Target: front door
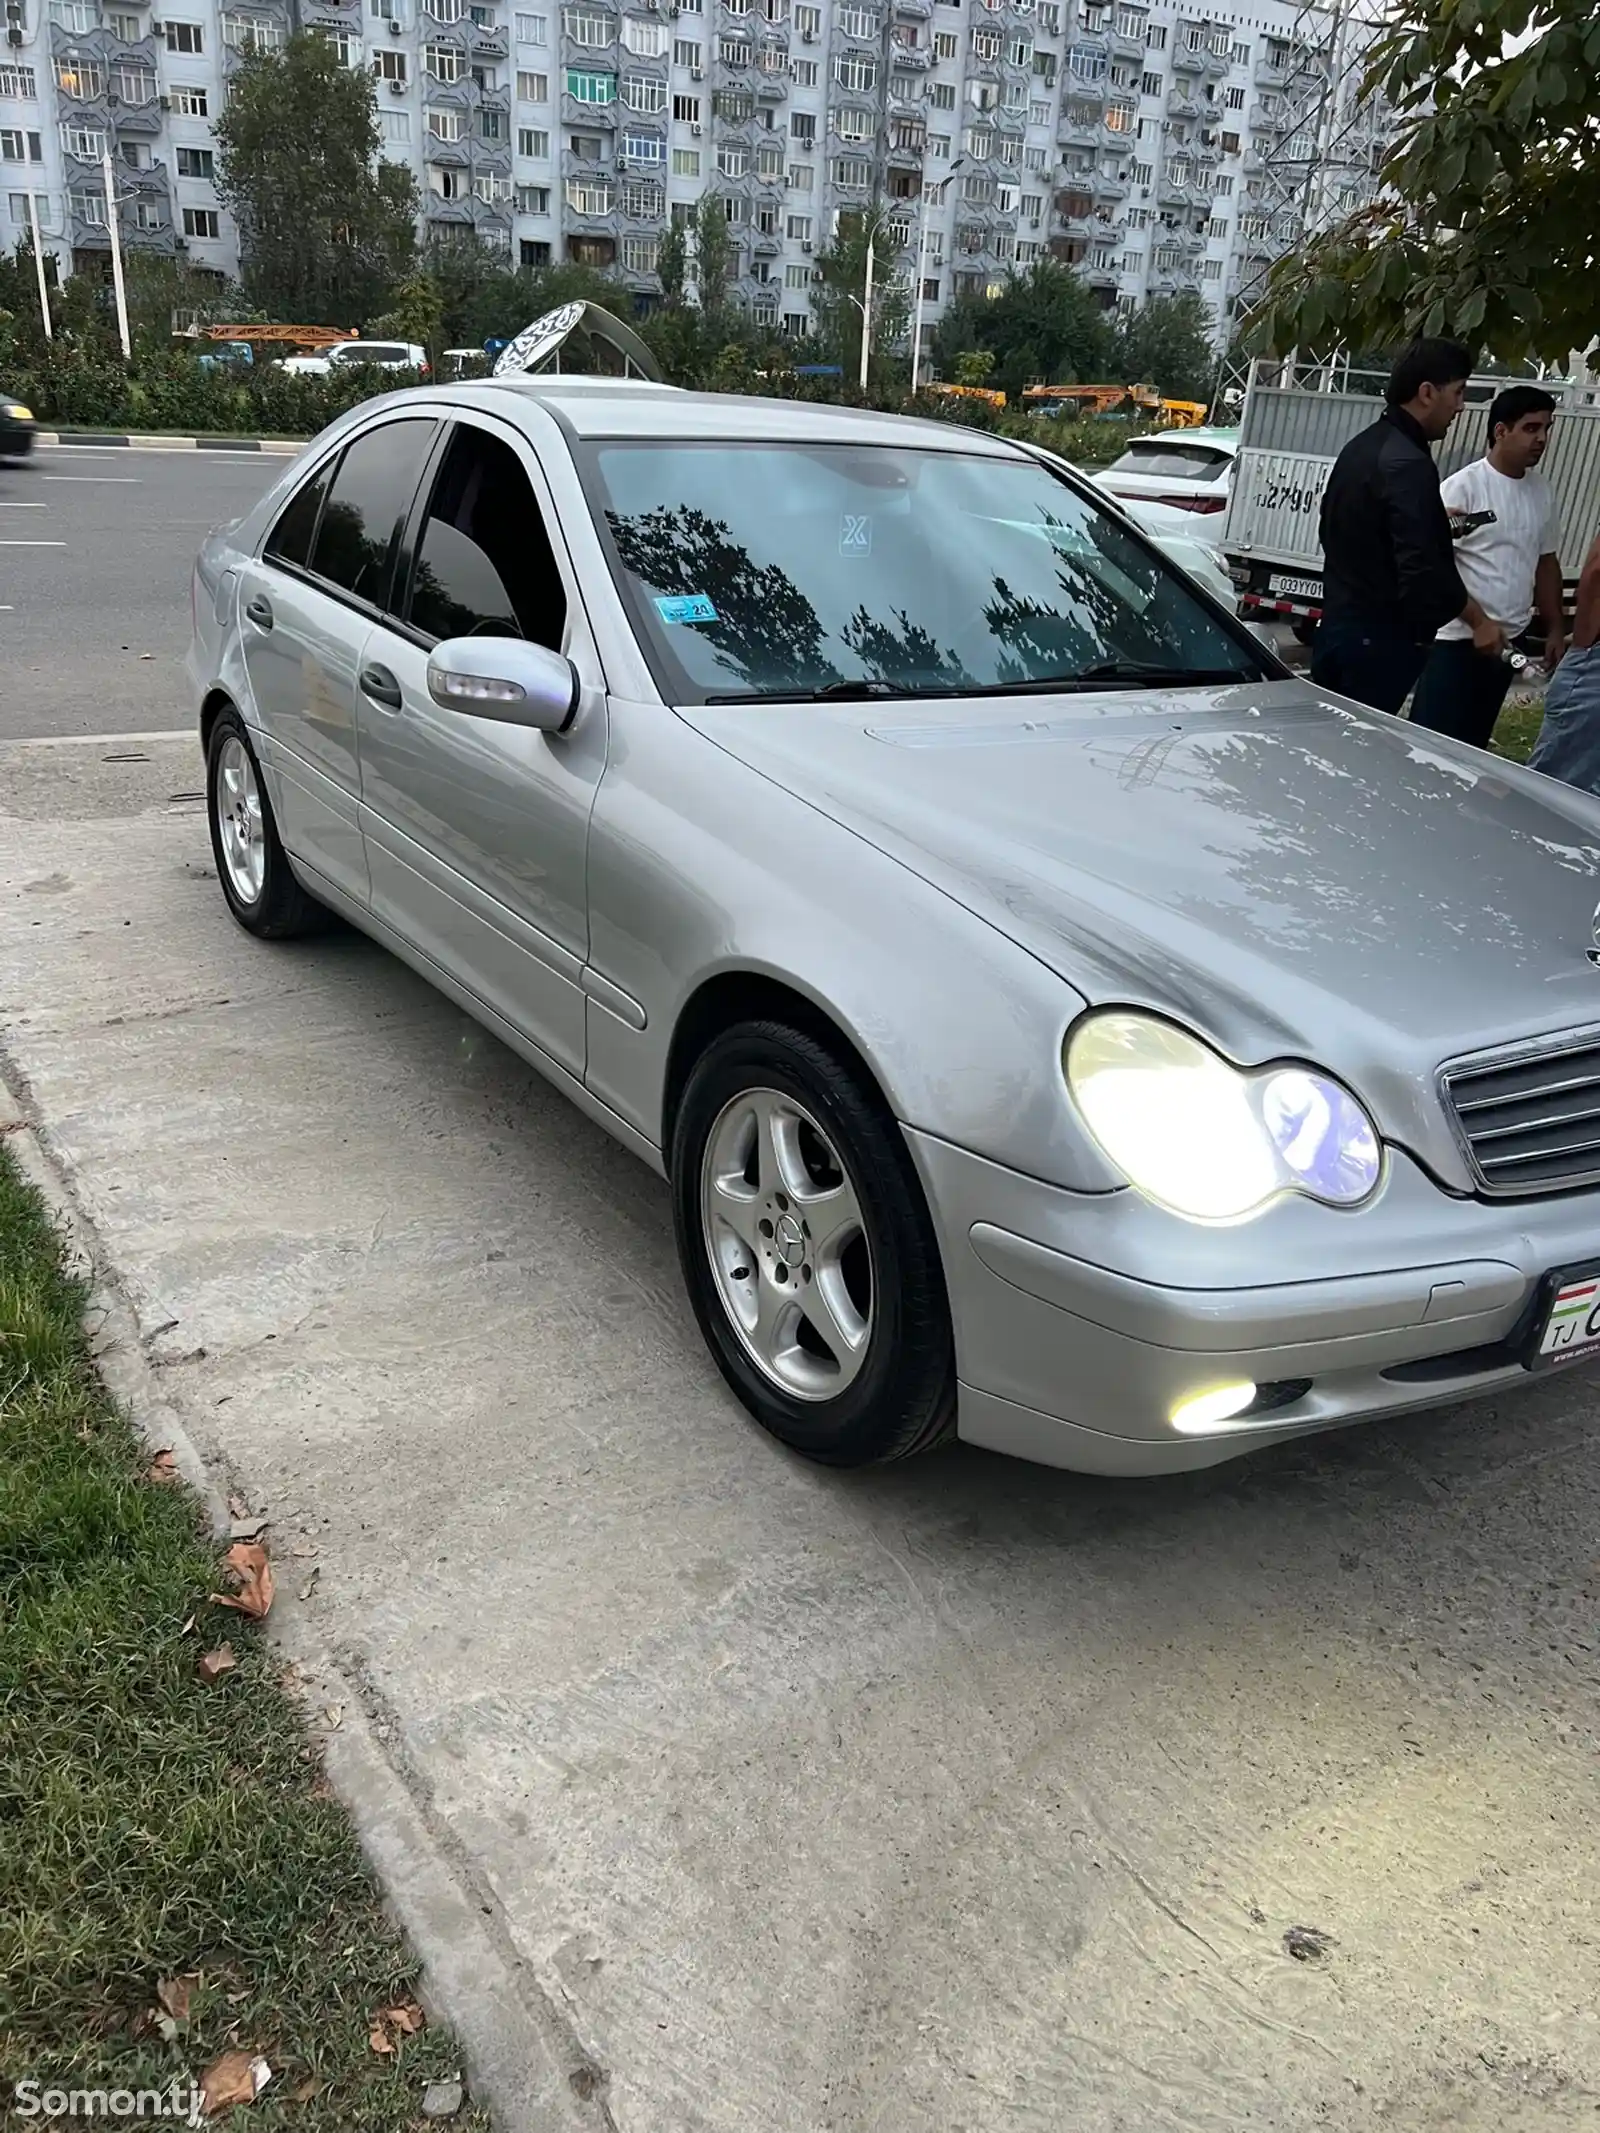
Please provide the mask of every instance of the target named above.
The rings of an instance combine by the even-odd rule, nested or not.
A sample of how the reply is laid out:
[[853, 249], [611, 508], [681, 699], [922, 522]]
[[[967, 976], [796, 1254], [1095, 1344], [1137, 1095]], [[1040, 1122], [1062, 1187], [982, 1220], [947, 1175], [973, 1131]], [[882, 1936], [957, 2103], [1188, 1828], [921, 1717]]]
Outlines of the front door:
[[360, 433], [310, 474], [283, 508], [257, 558], [243, 567], [237, 591], [240, 633], [252, 704], [247, 707], [284, 845], [305, 866], [365, 903], [368, 871], [358, 820], [359, 778], [356, 690], [359, 655], [372, 618], [387, 604], [399, 532], [417, 490], [438, 425], [431, 417], [392, 420]]
[[[458, 419], [438, 463], [389, 619], [374, 625], [363, 647], [357, 694], [365, 834], [373, 910], [526, 1037], [577, 1076], [583, 1073], [585, 1008], [580, 981], [588, 946], [585, 873], [589, 817], [605, 759], [606, 729], [602, 677], [559, 535], [533, 450], [515, 429], [475, 415]], [[586, 682], [584, 701], [569, 732], [555, 735], [473, 718], [435, 705], [425, 685], [430, 649], [442, 639], [466, 635], [522, 637], [567, 653]]]

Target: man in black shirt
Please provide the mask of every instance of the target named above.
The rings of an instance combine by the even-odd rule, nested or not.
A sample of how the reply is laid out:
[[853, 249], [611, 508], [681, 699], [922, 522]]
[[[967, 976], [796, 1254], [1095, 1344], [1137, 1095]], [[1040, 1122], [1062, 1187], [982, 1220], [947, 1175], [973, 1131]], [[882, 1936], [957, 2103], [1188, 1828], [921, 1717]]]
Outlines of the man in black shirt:
[[1322, 502], [1321, 536], [1324, 553], [1324, 610], [1310, 666], [1312, 682], [1388, 712], [1398, 712], [1420, 676], [1437, 630], [1458, 617], [1468, 623], [1476, 649], [1487, 658], [1504, 650], [1503, 632], [1469, 596], [1458, 572], [1431, 445], [1444, 437], [1462, 406], [1473, 360], [1468, 349], [1447, 340], [1421, 340], [1405, 351], [1390, 374], [1385, 415], [1345, 445], [1334, 464]]

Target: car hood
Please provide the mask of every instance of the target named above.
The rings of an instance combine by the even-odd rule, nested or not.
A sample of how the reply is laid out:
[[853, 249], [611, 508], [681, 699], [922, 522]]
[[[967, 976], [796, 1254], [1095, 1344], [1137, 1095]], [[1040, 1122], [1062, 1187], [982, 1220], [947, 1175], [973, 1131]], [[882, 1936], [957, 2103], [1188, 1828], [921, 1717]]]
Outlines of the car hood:
[[683, 714], [724, 749], [882, 848], [998, 927], [1094, 1002], [1142, 1003], [1205, 1031], [1240, 1063], [1308, 1056], [1348, 1077], [1392, 1133], [1459, 1178], [1460, 1158], [1443, 1132], [1433, 1079], [1440, 1061], [1506, 1041], [1600, 1021], [1600, 969], [1590, 962], [1600, 884], [1600, 803], [1535, 774], [1291, 681], [1224, 689], [892, 705], [706, 706]]

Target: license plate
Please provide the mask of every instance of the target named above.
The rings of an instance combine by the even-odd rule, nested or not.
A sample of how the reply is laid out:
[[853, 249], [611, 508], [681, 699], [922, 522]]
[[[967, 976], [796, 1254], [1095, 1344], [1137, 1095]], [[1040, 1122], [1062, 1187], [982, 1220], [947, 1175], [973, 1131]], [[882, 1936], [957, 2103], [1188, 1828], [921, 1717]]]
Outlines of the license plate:
[[1320, 600], [1322, 596], [1321, 582], [1312, 578], [1287, 575], [1273, 575], [1268, 583], [1271, 593]]
[[1545, 1289], [1547, 1300], [1527, 1361], [1529, 1369], [1544, 1369], [1595, 1356], [1600, 1350], [1600, 1269], [1560, 1271], [1546, 1277]]

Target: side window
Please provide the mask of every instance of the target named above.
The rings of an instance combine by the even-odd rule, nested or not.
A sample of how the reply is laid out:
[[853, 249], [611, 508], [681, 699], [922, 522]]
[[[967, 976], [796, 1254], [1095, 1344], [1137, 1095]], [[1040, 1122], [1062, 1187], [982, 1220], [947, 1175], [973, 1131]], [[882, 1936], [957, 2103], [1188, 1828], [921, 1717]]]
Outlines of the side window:
[[400, 526], [411, 504], [436, 427], [432, 419], [399, 419], [360, 436], [346, 449], [334, 475], [318, 527], [310, 567], [319, 577], [373, 604], [385, 604]]
[[281, 513], [266, 541], [264, 553], [270, 559], [303, 566], [307, 564], [331, 463], [325, 463], [296, 493]]
[[565, 594], [535, 495], [520, 460], [510, 446], [487, 432], [463, 423], [457, 426], [439, 468], [417, 550], [408, 617], [413, 626], [435, 640], [464, 635], [517, 636], [561, 650], [566, 616]]

